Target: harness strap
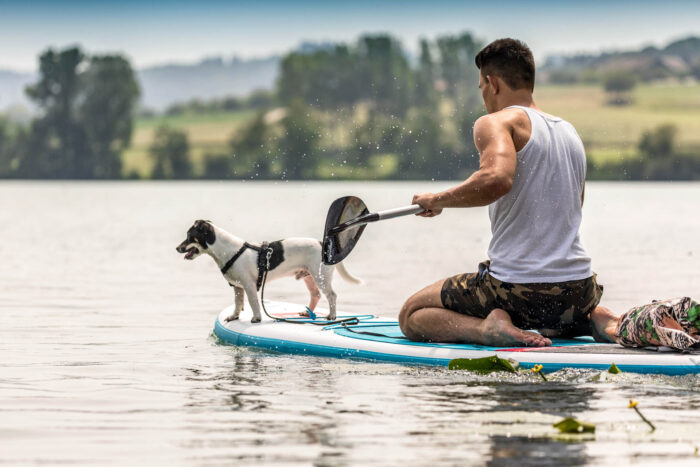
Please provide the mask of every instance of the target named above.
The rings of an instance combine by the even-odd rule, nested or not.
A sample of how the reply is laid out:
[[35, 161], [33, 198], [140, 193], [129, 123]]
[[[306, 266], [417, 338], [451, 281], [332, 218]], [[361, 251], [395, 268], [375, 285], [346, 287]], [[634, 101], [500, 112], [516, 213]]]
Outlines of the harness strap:
[[274, 250], [270, 247], [268, 242], [263, 242], [259, 248], [255, 248], [258, 250], [258, 276], [256, 286], [259, 291], [263, 282], [264, 277], [270, 269], [270, 260]]
[[250, 244], [245, 241], [243, 245], [234, 255], [221, 269], [221, 273], [224, 274], [228, 271], [238, 258], [242, 255], [245, 250], [249, 248], [260, 252], [260, 248]]

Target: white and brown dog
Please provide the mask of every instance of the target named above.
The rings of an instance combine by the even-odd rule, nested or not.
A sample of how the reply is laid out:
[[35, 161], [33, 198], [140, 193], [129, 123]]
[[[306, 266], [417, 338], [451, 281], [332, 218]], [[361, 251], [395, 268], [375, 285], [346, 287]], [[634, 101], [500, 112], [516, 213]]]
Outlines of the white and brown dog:
[[209, 254], [215, 261], [225, 278], [235, 291], [235, 311], [226, 321], [238, 319], [244, 305], [244, 294], [247, 295], [253, 314], [252, 322], [261, 322], [260, 303], [258, 296], [264, 270], [268, 270], [266, 280], [270, 280], [294, 275], [297, 279], [303, 278], [310, 294], [309, 309], [314, 310], [323, 292], [329, 304], [328, 320], [336, 320], [336, 295], [331, 284], [333, 272], [336, 266], [342, 278], [352, 283], [359, 284], [363, 281], [349, 273], [341, 263], [334, 265], [325, 265], [322, 261], [321, 243], [317, 239], [307, 238], [291, 238], [259, 246], [250, 244], [232, 235], [208, 221], [198, 220], [188, 229], [186, 239], [176, 248], [179, 253], [185, 253], [184, 259], [191, 261], [203, 253]]

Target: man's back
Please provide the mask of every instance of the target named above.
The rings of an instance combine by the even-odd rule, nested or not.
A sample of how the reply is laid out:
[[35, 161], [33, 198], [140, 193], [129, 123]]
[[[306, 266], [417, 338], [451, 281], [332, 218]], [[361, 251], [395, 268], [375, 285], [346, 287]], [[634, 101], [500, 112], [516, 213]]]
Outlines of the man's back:
[[585, 155], [583, 145], [572, 125], [563, 120], [524, 106], [511, 106], [507, 112], [526, 113], [530, 121], [531, 130], [529, 139], [517, 153], [517, 167], [510, 192], [490, 205], [489, 210], [493, 236], [489, 247], [490, 273], [499, 280], [512, 283], [560, 282], [583, 279], [591, 276], [590, 260], [580, 242], [578, 233], [581, 221], [582, 194], [585, 178]]

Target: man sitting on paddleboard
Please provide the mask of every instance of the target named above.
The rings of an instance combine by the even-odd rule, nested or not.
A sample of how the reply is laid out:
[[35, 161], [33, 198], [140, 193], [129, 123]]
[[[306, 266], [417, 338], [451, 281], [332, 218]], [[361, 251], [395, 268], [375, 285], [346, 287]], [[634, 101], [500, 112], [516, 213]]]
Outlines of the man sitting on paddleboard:
[[[423, 193], [414, 196], [413, 203], [427, 209], [421, 216], [432, 217], [440, 214], [444, 208], [488, 206], [493, 236], [488, 251], [489, 260], [479, 264], [478, 272], [462, 274], [442, 280], [423, 289], [408, 299], [400, 313], [399, 320], [402, 331], [411, 340], [441, 342], [464, 342], [497, 346], [513, 345], [540, 346], [552, 345], [548, 337], [568, 337], [592, 334], [599, 341], [614, 342], [618, 316], [598, 305], [603, 291], [591, 270], [591, 262], [579, 240], [586, 166], [584, 147], [573, 126], [560, 118], [546, 114], [537, 108], [533, 99], [535, 68], [533, 54], [524, 43], [510, 38], [492, 42], [476, 55], [476, 66], [480, 69], [479, 86], [488, 115], [479, 118], [474, 125], [474, 140], [480, 155], [480, 168], [463, 183], [440, 193]], [[523, 329], [537, 329], [540, 333], [528, 332]]]

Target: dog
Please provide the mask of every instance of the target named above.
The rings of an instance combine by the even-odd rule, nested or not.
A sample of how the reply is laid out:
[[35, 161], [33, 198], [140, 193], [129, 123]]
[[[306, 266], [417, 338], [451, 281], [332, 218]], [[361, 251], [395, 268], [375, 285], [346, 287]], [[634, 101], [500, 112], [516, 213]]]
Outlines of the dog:
[[271, 280], [291, 276], [304, 280], [310, 294], [310, 302], [308, 308], [313, 312], [321, 297], [321, 291], [329, 303], [328, 321], [336, 320], [336, 303], [337, 295], [332, 288], [331, 282], [335, 267], [343, 279], [353, 284], [361, 284], [362, 280], [349, 273], [342, 263], [327, 265], [322, 262], [322, 246], [318, 240], [310, 238], [291, 238], [258, 246], [247, 243], [206, 220], [198, 220], [188, 229], [186, 239], [175, 248], [187, 260], [193, 260], [204, 253], [212, 257], [235, 292], [235, 305], [233, 314], [226, 318], [226, 322], [238, 319], [243, 308], [245, 295], [253, 312], [252, 324], [261, 321], [261, 306], [258, 294], [261, 284], [264, 270], [268, 270], [266, 280]]

